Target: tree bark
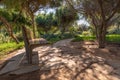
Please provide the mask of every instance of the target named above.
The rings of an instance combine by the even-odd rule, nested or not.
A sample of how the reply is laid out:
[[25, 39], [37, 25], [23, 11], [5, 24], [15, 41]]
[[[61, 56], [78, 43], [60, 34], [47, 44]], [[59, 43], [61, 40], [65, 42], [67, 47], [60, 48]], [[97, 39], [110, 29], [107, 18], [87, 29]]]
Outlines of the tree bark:
[[33, 32], [33, 37], [34, 39], [37, 38], [36, 33], [37, 30], [35, 21], [34, 16], [33, 14], [32, 16], [32, 20]]
[[23, 39], [25, 44], [26, 56], [28, 63], [28, 64], [32, 64], [32, 49], [30, 45], [29, 40], [27, 35], [27, 31], [25, 27], [23, 26], [22, 25], [22, 29]]
[[105, 48], [105, 43], [106, 31], [106, 27], [101, 28], [103, 27], [98, 27], [97, 30], [98, 31], [96, 35], [97, 37], [98, 44], [99, 48]]

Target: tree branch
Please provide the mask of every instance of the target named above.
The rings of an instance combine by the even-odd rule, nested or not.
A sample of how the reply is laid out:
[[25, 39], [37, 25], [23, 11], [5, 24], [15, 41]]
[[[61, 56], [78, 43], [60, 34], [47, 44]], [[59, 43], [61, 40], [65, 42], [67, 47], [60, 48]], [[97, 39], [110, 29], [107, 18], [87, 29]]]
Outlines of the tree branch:
[[70, 0], [66, 0], [66, 1], [74, 11], [80, 13], [85, 11], [82, 9], [76, 10], [73, 5], [71, 1], [70, 3]]
[[114, 16], [117, 11], [119, 6], [120, 6], [120, 0], [119, 0], [117, 5], [111, 10], [113, 11], [112, 14], [105, 20], [108, 21]]
[[103, 8], [103, 4], [102, 0], [98, 0], [98, 3], [100, 7], [101, 12], [101, 16], [104, 23], [105, 20], [105, 14]]
[[11, 24], [8, 23], [8, 22], [4, 17], [0, 16], [0, 20], [2, 21], [5, 26], [6, 24], [6, 28], [10, 36], [15, 40], [18, 45], [19, 41], [13, 33], [12, 27]]

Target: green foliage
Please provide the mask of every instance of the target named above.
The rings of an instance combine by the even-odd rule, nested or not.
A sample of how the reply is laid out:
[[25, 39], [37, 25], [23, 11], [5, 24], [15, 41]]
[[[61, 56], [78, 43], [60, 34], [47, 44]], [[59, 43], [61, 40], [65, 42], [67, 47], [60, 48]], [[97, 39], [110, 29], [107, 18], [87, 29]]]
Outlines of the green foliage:
[[108, 32], [110, 34], [120, 34], [120, 27], [115, 25], [116, 26], [113, 26], [109, 27]]
[[90, 36], [91, 34], [91, 32], [89, 31], [83, 31], [82, 34], [84, 36]]
[[6, 54], [7, 56], [7, 52], [8, 53], [17, 49], [18, 49], [22, 48], [24, 44], [22, 43], [24, 42], [22, 42], [18, 44], [17, 44], [14, 42], [9, 42], [11, 43], [6, 43], [0, 44], [0, 58], [3, 58]]
[[120, 34], [111, 34], [113, 35], [108, 35], [106, 36], [106, 40], [110, 42], [116, 42], [120, 43]]
[[92, 34], [90, 35], [95, 35], [95, 28], [93, 26], [89, 26], [89, 32]]
[[56, 42], [60, 40], [61, 40], [60, 35], [61, 34], [47, 34], [40, 36], [44, 38], [47, 40], [52, 43]]
[[46, 39], [47, 40], [51, 43], [54, 43], [60, 40], [66, 39], [73, 38], [73, 35], [69, 33], [59, 34], [61, 33], [57, 34], [46, 34], [41, 36], [41, 37]]
[[62, 24], [68, 23], [67, 24], [72, 22], [73, 21], [78, 19], [78, 17], [77, 13], [74, 12], [68, 7], [63, 6], [63, 7], [58, 8], [56, 12], [56, 17], [57, 17], [59, 21], [58, 20], [59, 24], [63, 23]]
[[61, 6], [63, 7], [60, 7], [57, 9], [55, 14], [57, 19], [58, 25], [60, 28], [62, 33], [63, 33], [67, 30], [65, 29], [69, 29], [67, 28], [74, 23], [76, 19], [77, 21], [78, 17], [77, 13], [71, 10], [70, 7], [65, 6]]
[[30, 25], [30, 23], [29, 19], [24, 16], [25, 15], [19, 14], [19, 12], [14, 10], [10, 11], [9, 11], [6, 9], [0, 9], [0, 16], [4, 17], [7, 21], [13, 24], [19, 25], [17, 24], [21, 25], [22, 24]]
[[23, 37], [22, 32], [17, 32], [15, 35], [19, 41], [23, 41]]
[[60, 39], [67, 39], [75, 37], [73, 36], [75, 35], [68, 32], [67, 32], [63, 34], [62, 33], [60, 37], [62, 38]]
[[5, 34], [0, 34], [0, 44], [3, 43], [7, 43], [12, 41], [10, 37], [8, 36], [3, 35]]
[[24, 15], [19, 13], [20, 12], [15, 11], [11, 12], [12, 16], [12, 21], [10, 22], [14, 22], [15, 21], [14, 25], [15, 24], [18, 25], [16, 24], [22, 25], [20, 24], [30, 25], [31, 24], [29, 18], [25, 17]]
[[72, 36], [76, 35], [78, 31], [76, 27], [73, 26], [69, 28], [69, 31]]
[[95, 36], [91, 36], [79, 35], [80, 36], [76, 36], [73, 40], [74, 42], [79, 41], [84, 41], [95, 40]]
[[36, 21], [38, 28], [42, 28], [43, 30], [43, 31], [47, 32], [51, 30], [53, 26], [57, 26], [57, 21], [54, 14], [52, 13], [48, 13], [50, 14], [40, 14], [36, 17]]
[[4, 19], [5, 17], [6, 22], [10, 23], [11, 26], [7, 27], [9, 26], [6, 27], [6, 23], [4, 21], [4, 25], [0, 20], [0, 26], [1, 24], [0, 29], [1, 33], [0, 36], [0, 43], [9, 42], [13, 40], [8, 36], [10, 32], [9, 32], [7, 28], [9, 28], [13, 30], [13, 34], [16, 34], [19, 39], [22, 40], [21, 38], [21, 34], [20, 36], [17, 34], [15, 33], [19, 33], [21, 30], [21, 25], [30, 25], [30, 22], [28, 17], [27, 19], [24, 15], [20, 14], [18, 14], [20, 13], [14, 10], [10, 11], [8, 11], [5, 9], [0, 9], [0, 17], [1, 15]]
[[60, 40], [62, 40], [58, 37], [54, 38], [52, 38], [48, 40], [50, 43], [54, 43]]
[[[89, 36], [79, 35], [77, 36], [72, 40], [76, 42], [77, 41], [85, 41], [88, 40], [86, 41], [91, 40], [95, 40], [97, 38], [94, 36]], [[120, 43], [120, 35], [114, 34], [110, 34], [112, 35], [107, 35], [106, 37], [106, 41], [109, 42], [116, 42]]]
[[27, 0], [10, 0], [12, 1], [8, 0], [2, 0], [1, 3], [1, 4], [5, 5], [3, 6], [9, 10], [12, 10], [13, 8], [19, 10], [23, 7], [22, 6], [21, 4]]
[[12, 19], [12, 14], [5, 9], [0, 9], [0, 16], [4, 17], [9, 23]]

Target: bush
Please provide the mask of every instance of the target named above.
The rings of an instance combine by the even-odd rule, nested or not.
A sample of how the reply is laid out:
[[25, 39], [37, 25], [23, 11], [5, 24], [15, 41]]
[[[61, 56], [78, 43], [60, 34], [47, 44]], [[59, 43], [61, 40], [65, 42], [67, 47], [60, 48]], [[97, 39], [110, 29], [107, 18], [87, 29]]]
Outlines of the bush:
[[57, 36], [56, 38], [52, 38], [48, 40], [50, 43], [54, 43], [62, 39], [58, 38]]
[[41, 35], [42, 38], [44, 38], [52, 43], [56, 42], [63, 39], [73, 38], [73, 35], [69, 33], [65, 33], [63, 34], [49, 34]]
[[0, 34], [0, 43], [7, 43], [12, 41], [11, 37], [7, 36], [3, 35], [5, 34]]
[[89, 36], [79, 35], [81, 36], [77, 36], [72, 40], [76, 42], [77, 41], [88, 41], [95, 40], [96, 37], [94, 36]]
[[83, 31], [82, 34], [84, 36], [90, 36], [92, 33], [89, 31]]
[[65, 34], [61, 34], [60, 38], [61, 36], [61, 39], [63, 39], [74, 38], [72, 37], [76, 36], [70, 33], [63, 33]]
[[57, 42], [57, 41], [61, 40], [60, 35], [61, 34], [47, 34], [40, 36], [45, 39], [51, 43]]
[[16, 33], [15, 35], [19, 41], [23, 41], [23, 37], [22, 32], [18, 32], [20, 33]]

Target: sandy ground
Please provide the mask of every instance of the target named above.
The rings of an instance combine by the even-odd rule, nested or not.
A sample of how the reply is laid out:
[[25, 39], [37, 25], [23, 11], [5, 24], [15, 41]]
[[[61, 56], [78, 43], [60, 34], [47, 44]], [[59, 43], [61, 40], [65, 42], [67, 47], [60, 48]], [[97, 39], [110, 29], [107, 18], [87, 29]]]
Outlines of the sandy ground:
[[[107, 47], [103, 49], [98, 49], [96, 43], [91, 41], [79, 42], [71, 42], [71, 39], [65, 39], [67, 40], [62, 40], [50, 46], [42, 46], [35, 49], [34, 50], [33, 54], [36, 52], [38, 52], [39, 62], [40, 70], [35, 71], [30, 73], [19, 75], [10, 75], [8, 74], [0, 76], [0, 80], [120, 80], [120, 45], [115, 45], [111, 44], [107, 45]], [[24, 52], [24, 48], [20, 51]], [[15, 53], [20, 52], [18, 51], [14, 53], [15, 56]], [[36, 58], [34, 55], [33, 58]], [[7, 57], [6, 59], [8, 59]], [[10, 59], [10, 56], [9, 57]]]

